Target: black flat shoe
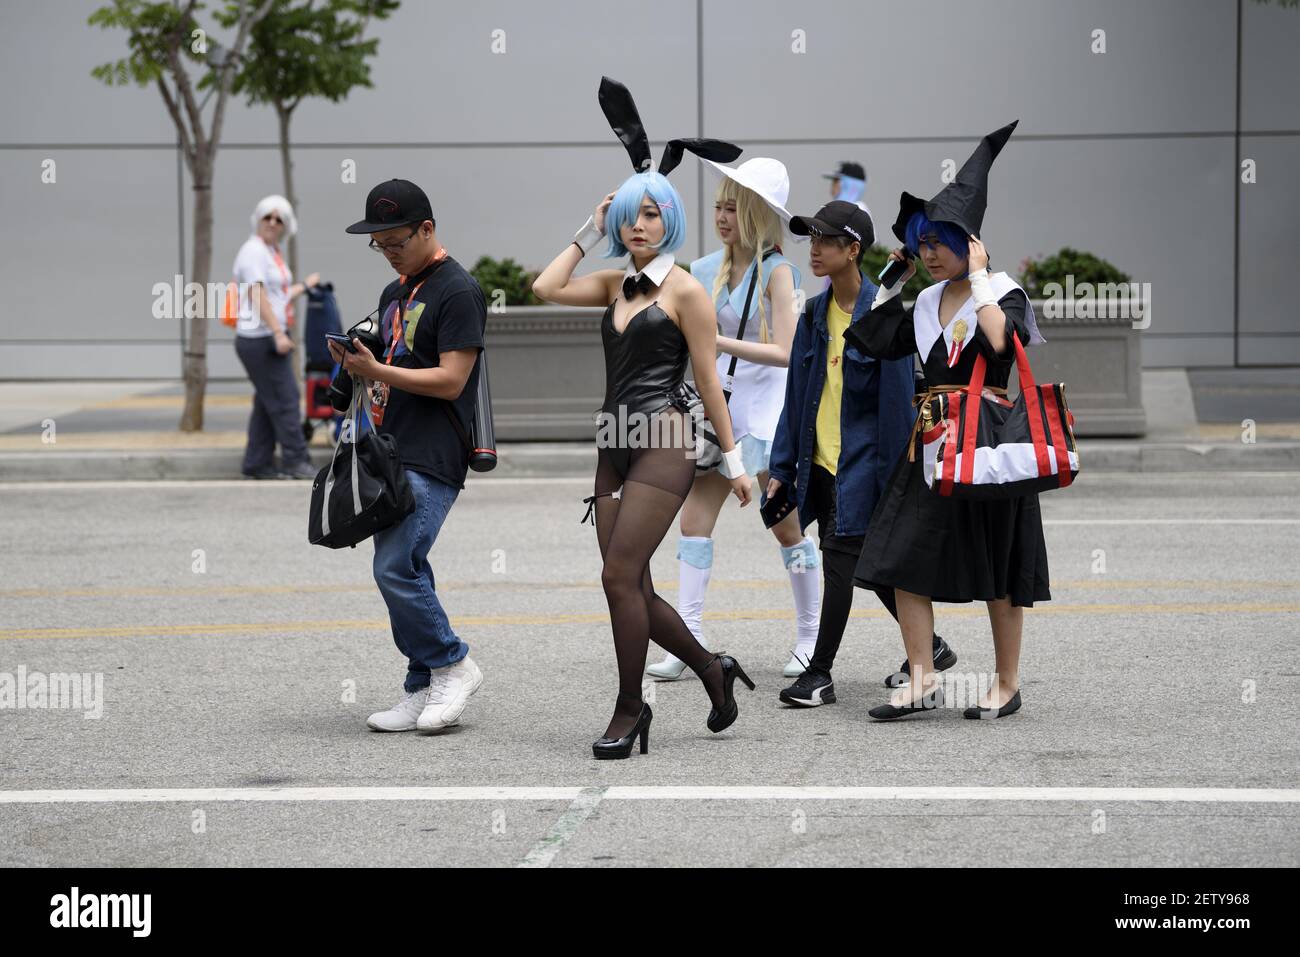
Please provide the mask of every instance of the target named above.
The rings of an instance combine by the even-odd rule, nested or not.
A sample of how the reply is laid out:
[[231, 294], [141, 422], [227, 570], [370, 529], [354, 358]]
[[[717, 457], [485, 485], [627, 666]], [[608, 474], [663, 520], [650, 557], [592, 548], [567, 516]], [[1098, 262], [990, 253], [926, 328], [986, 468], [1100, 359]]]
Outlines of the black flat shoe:
[[648, 733], [653, 715], [649, 704], [643, 704], [639, 717], [627, 735], [619, 738], [601, 738], [592, 744], [593, 756], [597, 759], [627, 759], [631, 753], [635, 739], [640, 736], [640, 754], [648, 754]]
[[[935, 635], [933, 650], [933, 670], [938, 671], [944, 671], [949, 669], [957, 663], [957, 657], [955, 653], [942, 637]], [[883, 682], [887, 688], [898, 688], [909, 683], [910, 677], [910, 663], [905, 659], [897, 672], [886, 677]]]
[[706, 723], [709, 730], [714, 733], [719, 733], [734, 723], [738, 715], [738, 706], [734, 698], [733, 686], [737, 676], [752, 691], [756, 687], [735, 659], [729, 655], [714, 655], [706, 669], [714, 660], [718, 661], [723, 673], [723, 681], [724, 701], [720, 708], [716, 706], [711, 709]]
[[880, 721], [895, 720], [912, 714], [933, 712], [942, 707], [944, 703], [944, 696], [941, 688], [936, 688], [925, 694], [915, 703], [901, 707], [888, 703], [870, 709], [868, 713], [871, 718]]
[[977, 706], [968, 708], [963, 711], [963, 717], [969, 719], [994, 719], [1004, 717], [1014, 713], [1021, 708], [1022, 702], [1020, 691], [1018, 690], [1004, 705], [997, 709], [987, 708]]

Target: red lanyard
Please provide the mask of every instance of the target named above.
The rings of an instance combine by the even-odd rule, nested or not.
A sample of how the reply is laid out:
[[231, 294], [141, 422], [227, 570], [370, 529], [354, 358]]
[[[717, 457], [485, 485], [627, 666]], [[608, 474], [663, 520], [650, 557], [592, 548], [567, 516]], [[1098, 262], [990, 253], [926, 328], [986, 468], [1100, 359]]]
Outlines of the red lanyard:
[[[393, 315], [392, 333], [386, 355], [386, 363], [391, 365], [394, 357], [397, 342], [402, 333], [402, 327], [401, 316], [404, 310], [395, 307]], [[427, 279], [427, 277], [411, 290], [406, 302], [405, 309], [409, 309], [417, 293]], [[448, 255], [446, 247], [441, 247], [430, 263], [437, 262], [444, 258]], [[399, 274], [399, 282], [405, 283], [407, 277]]]
[[[276, 264], [279, 269], [287, 293], [290, 282], [290, 275], [286, 266], [277, 248], [268, 244]], [[289, 327], [293, 326], [295, 313], [292, 298], [289, 298], [286, 303], [285, 324]]]

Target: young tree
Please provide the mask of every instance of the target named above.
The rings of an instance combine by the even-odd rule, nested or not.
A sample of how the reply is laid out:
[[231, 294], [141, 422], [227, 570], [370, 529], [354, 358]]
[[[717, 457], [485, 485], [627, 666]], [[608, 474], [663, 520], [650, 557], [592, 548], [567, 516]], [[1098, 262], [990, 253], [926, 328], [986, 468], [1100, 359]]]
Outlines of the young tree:
[[[195, 14], [202, 6], [199, 0], [115, 0], [90, 14], [89, 25], [127, 30], [129, 56], [94, 68], [91, 75], [110, 85], [156, 85], [177, 131], [194, 190], [193, 248], [190, 281], [206, 290], [211, 275], [213, 207], [212, 183], [227, 99], [251, 31], [275, 0], [234, 0], [236, 36], [229, 49], [219, 46], [197, 22]], [[203, 426], [203, 405], [207, 376], [206, 352], [208, 319], [205, 296], [197, 315], [189, 317], [188, 343], [183, 362], [185, 401], [179, 426], [182, 431], [200, 431]], [[206, 72], [216, 100], [211, 120], [206, 128], [196, 90]], [[191, 75], [191, 68], [200, 74], [198, 81]]]
[[[233, 93], [246, 95], [250, 104], [270, 104], [277, 114], [284, 194], [297, 211], [299, 205], [294, 185], [290, 143], [290, 126], [293, 112], [305, 97], [321, 97], [338, 103], [356, 86], [372, 87], [368, 59], [377, 51], [378, 39], [362, 39], [371, 18], [384, 20], [400, 5], [397, 0], [273, 0], [270, 11], [253, 26], [247, 53], [234, 79]], [[237, 25], [242, 7], [238, 0], [227, 0], [227, 8], [216, 16], [225, 27]], [[299, 275], [296, 237], [289, 237], [289, 267], [295, 276]]]

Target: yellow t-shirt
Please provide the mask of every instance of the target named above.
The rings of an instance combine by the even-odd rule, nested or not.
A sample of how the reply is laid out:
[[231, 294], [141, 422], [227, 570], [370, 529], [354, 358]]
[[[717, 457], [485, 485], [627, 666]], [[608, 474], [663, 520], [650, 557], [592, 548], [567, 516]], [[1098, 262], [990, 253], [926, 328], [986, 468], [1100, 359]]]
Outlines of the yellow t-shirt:
[[816, 418], [816, 440], [813, 462], [832, 474], [836, 474], [841, 448], [840, 415], [843, 380], [843, 363], [844, 334], [850, 324], [852, 316], [841, 308], [830, 292], [827, 316], [829, 339], [827, 346], [827, 365], [826, 376]]

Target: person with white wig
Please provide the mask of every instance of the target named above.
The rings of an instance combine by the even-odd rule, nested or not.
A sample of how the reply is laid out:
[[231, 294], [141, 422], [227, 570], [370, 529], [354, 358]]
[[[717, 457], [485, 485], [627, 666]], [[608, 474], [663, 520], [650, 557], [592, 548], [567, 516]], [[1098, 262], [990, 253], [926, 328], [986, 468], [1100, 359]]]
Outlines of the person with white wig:
[[[293, 315], [293, 300], [318, 283], [320, 274], [313, 273], [303, 282], [294, 282], [277, 245], [284, 236], [296, 234], [297, 224], [291, 204], [282, 196], [270, 195], [259, 201], [251, 217], [253, 233], [240, 248], [232, 270], [239, 290], [239, 307], [236, 328], [236, 352], [255, 389], [242, 468], [243, 476], [256, 479], [281, 478], [313, 479], [315, 475], [300, 422], [299, 392], [292, 368], [293, 343], [289, 333]], [[277, 442], [281, 450], [281, 469], [274, 468], [274, 453]]]

